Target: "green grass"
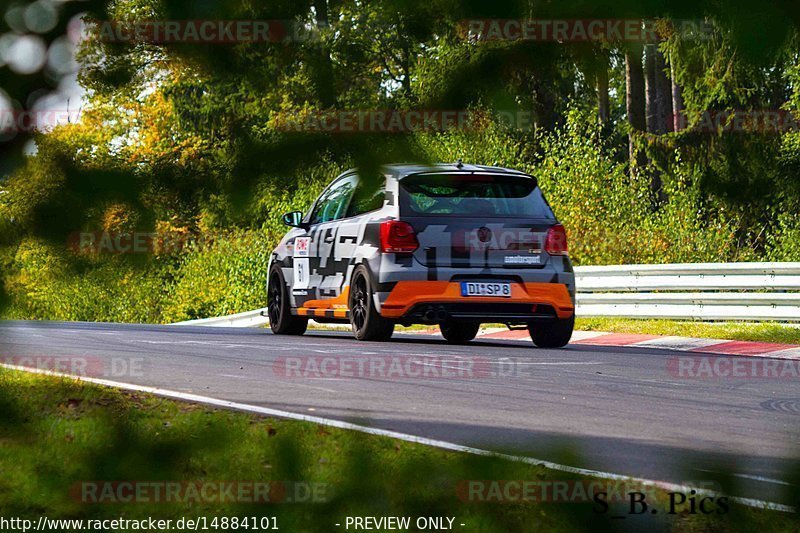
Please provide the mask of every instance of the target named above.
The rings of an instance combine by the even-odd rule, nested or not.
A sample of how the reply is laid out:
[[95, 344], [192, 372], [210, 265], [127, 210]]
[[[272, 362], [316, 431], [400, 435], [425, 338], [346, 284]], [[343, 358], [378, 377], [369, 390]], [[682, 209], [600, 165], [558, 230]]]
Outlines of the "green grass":
[[[588, 529], [613, 530], [639, 522], [639, 528], [702, 531], [785, 531], [793, 528], [795, 516], [732, 506], [725, 515], [644, 515], [623, 521], [609, 519], [609, 515], [624, 513], [624, 507], [613, 506], [608, 514], [594, 514], [592, 503], [477, 503], [460, 500], [458, 488], [466, 480], [564, 480], [569, 476], [531, 465], [452, 452], [386, 438], [339, 430], [304, 422], [277, 420], [168, 400], [140, 393], [128, 393], [69, 380], [0, 369], [0, 516], [36, 519], [42, 515], [52, 518], [141, 518], [178, 519], [182, 517], [275, 516], [282, 531], [328, 531], [343, 529], [346, 516], [455, 516], [456, 531], [580, 531]], [[250, 481], [270, 483], [292, 481], [316, 487], [318, 499], [307, 503], [83, 503], [75, 493], [81, 482], [120, 481]], [[654, 505], [662, 505], [664, 494], [659, 493]], [[565, 451], [564, 461], [576, 460]]]
[[722, 323], [716, 323], [664, 320], [631, 319], [621, 318], [577, 318], [576, 323], [576, 330], [666, 335], [733, 340], [758, 341], [791, 344], [800, 344], [800, 328], [776, 323], [744, 323], [740, 322]]

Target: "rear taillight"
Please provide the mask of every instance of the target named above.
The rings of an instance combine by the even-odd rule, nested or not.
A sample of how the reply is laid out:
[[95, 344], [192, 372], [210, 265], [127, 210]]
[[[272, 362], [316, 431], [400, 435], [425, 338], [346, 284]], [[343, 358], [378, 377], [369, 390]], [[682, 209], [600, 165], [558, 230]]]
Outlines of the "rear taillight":
[[409, 223], [396, 220], [391, 220], [381, 223], [380, 229], [381, 251], [384, 253], [413, 253], [419, 246], [415, 231]]
[[567, 255], [568, 253], [567, 237], [565, 229], [561, 224], [556, 224], [549, 229], [546, 236], [544, 250], [550, 255]]

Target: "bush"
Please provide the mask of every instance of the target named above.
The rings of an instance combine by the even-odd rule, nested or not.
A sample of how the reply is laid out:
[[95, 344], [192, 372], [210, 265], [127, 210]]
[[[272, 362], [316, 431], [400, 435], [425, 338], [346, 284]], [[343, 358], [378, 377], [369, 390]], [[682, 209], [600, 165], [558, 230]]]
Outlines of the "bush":
[[796, 215], [785, 214], [778, 217], [778, 229], [768, 237], [768, 246], [767, 259], [771, 261], [800, 261], [800, 216]]
[[262, 231], [237, 231], [218, 239], [207, 246], [190, 249], [183, 259], [176, 276], [176, 282], [172, 287], [160, 321], [169, 323], [192, 319], [226, 315], [266, 306], [266, 286], [268, 263], [273, 244]]
[[[460, 133], [421, 136], [420, 143], [428, 152], [431, 160], [454, 161], [459, 158], [471, 163], [505, 166], [525, 171], [535, 176], [557, 216], [567, 228], [570, 242], [570, 254], [577, 265], [748, 260], [753, 255], [749, 247], [740, 254], [732, 223], [718, 213], [703, 207], [700, 194], [692, 184], [696, 183], [681, 164], [663, 177], [669, 201], [657, 210], [651, 209], [648, 184], [644, 178], [634, 181], [628, 175], [626, 165], [613, 159], [613, 148], [601, 137], [592, 113], [574, 108], [568, 116], [566, 124], [551, 134], [532, 138], [495, 126], [476, 134]], [[536, 145], [543, 156], [538, 160], [531, 155], [527, 145]]]
[[26, 238], [18, 247], [12, 263], [12, 273], [7, 275], [5, 285], [11, 301], [5, 313], [8, 318], [77, 321], [99, 321], [145, 323], [156, 323], [160, 321], [162, 307], [166, 297], [166, 288], [170, 282], [171, 265], [166, 261], [151, 260], [142, 264], [127, 257], [74, 258], [49, 243]]
[[346, 169], [344, 165], [339, 165], [329, 162], [324, 162], [315, 166], [301, 170], [295, 176], [264, 176], [256, 188], [256, 193], [248, 209], [249, 215], [253, 220], [261, 221], [261, 225], [266, 237], [275, 245], [286, 232], [287, 228], [282, 224], [281, 217], [284, 213], [297, 210], [307, 212], [315, 200], [325, 187], [338, 175]]
[[14, 272], [6, 277], [6, 287], [12, 301], [4, 314], [6, 318], [143, 323], [167, 323], [229, 314], [265, 306], [267, 269], [272, 244], [262, 231], [236, 231], [220, 237], [206, 245], [196, 245], [178, 256], [160, 255], [144, 259], [104, 255], [89, 258], [71, 256], [44, 242], [26, 239], [18, 248], [12, 263]]

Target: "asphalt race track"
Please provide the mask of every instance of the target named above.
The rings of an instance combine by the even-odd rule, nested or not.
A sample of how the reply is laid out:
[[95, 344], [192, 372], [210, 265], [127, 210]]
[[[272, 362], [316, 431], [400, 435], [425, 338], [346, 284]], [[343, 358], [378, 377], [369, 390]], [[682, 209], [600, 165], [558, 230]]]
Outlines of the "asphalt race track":
[[[796, 378], [680, 378], [668, 369], [668, 361], [678, 354], [665, 350], [574, 345], [562, 350], [535, 349], [529, 342], [477, 340], [465, 346], [448, 346], [440, 337], [400, 334], [387, 343], [358, 343], [345, 332], [309, 332], [304, 337], [274, 336], [268, 330], [250, 329], [74, 323], [0, 322], [0, 359], [15, 362], [26, 356], [84, 358], [102, 366], [104, 379], [197, 394], [220, 399], [348, 421], [394, 431], [614, 473], [672, 482], [706, 480], [721, 470], [735, 473], [739, 496], [779, 502], [800, 452], [800, 380]], [[430, 375], [386, 375], [379, 370], [353, 371], [353, 365], [329, 373], [314, 372], [317, 364], [357, 360], [388, 361], [391, 356], [401, 361], [430, 361]], [[470, 375], [457, 375], [468, 364], [474, 365]], [[303, 375], [284, 375], [299, 366]]]

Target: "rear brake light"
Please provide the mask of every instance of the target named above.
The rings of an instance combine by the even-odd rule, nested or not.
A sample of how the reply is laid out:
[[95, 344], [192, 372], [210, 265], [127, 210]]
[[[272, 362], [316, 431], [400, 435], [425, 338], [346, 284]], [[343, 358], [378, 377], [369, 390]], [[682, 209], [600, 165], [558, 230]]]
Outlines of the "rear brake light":
[[412, 226], [406, 222], [395, 220], [391, 220], [381, 223], [380, 230], [381, 252], [386, 253], [413, 253], [419, 246], [416, 234]]
[[545, 245], [545, 251], [550, 255], [567, 255], [568, 253], [567, 237], [565, 229], [561, 224], [556, 224], [549, 229], [546, 236]]

